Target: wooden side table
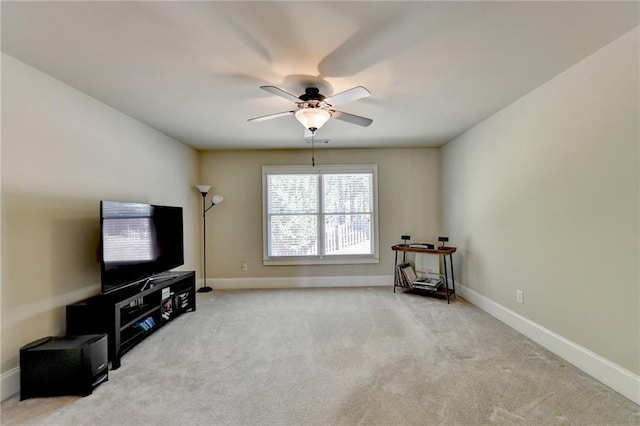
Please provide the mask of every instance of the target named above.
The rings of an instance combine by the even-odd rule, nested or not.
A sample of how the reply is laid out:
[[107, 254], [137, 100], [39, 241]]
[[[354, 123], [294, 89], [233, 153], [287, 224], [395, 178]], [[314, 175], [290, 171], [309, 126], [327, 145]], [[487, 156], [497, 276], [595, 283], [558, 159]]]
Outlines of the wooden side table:
[[[430, 254], [441, 256], [443, 260], [445, 281], [445, 288], [437, 291], [432, 291], [421, 289], [414, 289], [427, 294], [431, 294], [446, 297], [448, 303], [450, 303], [450, 298], [452, 295], [456, 299], [455, 282], [452, 258], [452, 254], [457, 251], [457, 247], [449, 247], [429, 249], [425, 248], [409, 247], [411, 246], [401, 244], [392, 246], [391, 248], [395, 253], [394, 290], [395, 293], [396, 287], [403, 287], [400, 281], [397, 270], [398, 262], [398, 253], [402, 251], [403, 257], [403, 261], [405, 261], [407, 252]], [[449, 259], [449, 265], [451, 273], [451, 278], [452, 288], [449, 288], [448, 274], [447, 269], [447, 256]]]

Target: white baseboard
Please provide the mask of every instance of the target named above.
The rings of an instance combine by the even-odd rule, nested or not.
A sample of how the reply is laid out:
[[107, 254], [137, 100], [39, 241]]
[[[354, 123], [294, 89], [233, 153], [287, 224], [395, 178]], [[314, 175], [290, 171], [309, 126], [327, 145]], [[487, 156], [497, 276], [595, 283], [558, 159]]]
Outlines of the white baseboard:
[[354, 287], [383, 286], [393, 286], [393, 275], [379, 275], [377, 276], [336, 276], [302, 277], [268, 277], [234, 278], [214, 278], [207, 279], [207, 283], [214, 289], [258, 289], [291, 288]]
[[640, 405], [640, 376], [635, 374], [589, 350], [561, 336], [501, 305], [458, 283], [457, 288], [459, 295], [468, 301], [570, 363], [632, 401]]
[[16, 367], [4, 373], [0, 377], [0, 400], [3, 401], [18, 393], [19, 391], [20, 376], [20, 372], [19, 367]]

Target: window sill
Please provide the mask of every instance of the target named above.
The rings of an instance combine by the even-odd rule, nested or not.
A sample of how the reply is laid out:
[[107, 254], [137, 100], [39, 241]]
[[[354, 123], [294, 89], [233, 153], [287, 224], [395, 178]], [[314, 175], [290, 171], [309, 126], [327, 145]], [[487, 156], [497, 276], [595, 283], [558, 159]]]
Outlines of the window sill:
[[380, 259], [377, 257], [368, 257], [364, 258], [360, 257], [358, 258], [328, 258], [320, 259], [316, 258], [310, 259], [293, 258], [279, 259], [263, 259], [263, 266], [284, 265], [325, 265], [348, 264], [376, 264], [380, 263]]

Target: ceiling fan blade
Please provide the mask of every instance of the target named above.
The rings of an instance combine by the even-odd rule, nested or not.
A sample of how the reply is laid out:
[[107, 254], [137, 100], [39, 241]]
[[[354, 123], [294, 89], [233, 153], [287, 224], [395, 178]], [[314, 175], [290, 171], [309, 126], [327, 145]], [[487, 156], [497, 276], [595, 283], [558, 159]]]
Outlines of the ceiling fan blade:
[[353, 124], [359, 125], [365, 127], [369, 126], [373, 121], [372, 119], [343, 112], [340, 111], [332, 110], [332, 118], [333, 118]]
[[277, 113], [248, 119], [247, 121], [256, 122], [264, 121], [285, 116], [294, 114], [294, 111], [287, 111], [283, 112]]
[[[447, 2], [402, 2], [402, 8], [393, 2], [376, 2], [375, 13], [363, 13], [363, 8], [344, 9], [345, 17], [355, 24], [356, 31], [319, 62], [317, 69], [321, 76], [328, 77], [347, 77], [359, 74], [375, 65], [409, 51], [417, 45], [434, 40], [451, 30], [451, 22], [469, 22], [463, 18], [469, 19], [483, 12], [474, 10], [473, 6], [463, 7], [453, 7]], [[483, 3], [479, 1], [478, 6], [483, 7]]]
[[281, 97], [288, 100], [295, 102], [300, 102], [300, 99], [298, 97], [291, 94], [277, 87], [273, 86], [260, 86], [260, 88], [271, 93]]
[[361, 86], [357, 86], [332, 96], [324, 100], [331, 105], [336, 105], [357, 100], [366, 97], [370, 96], [371, 94], [365, 87]]

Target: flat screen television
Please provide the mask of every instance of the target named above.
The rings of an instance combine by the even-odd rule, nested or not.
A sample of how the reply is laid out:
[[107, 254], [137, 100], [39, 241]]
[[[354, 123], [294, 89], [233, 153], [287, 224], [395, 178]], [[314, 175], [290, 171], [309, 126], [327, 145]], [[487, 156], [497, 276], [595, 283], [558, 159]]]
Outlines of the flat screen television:
[[133, 284], [176, 267], [181, 266], [184, 262], [183, 211], [181, 207], [163, 206], [139, 203], [108, 201], [100, 201], [101, 230], [100, 247], [101, 279], [102, 293], [108, 293]]

